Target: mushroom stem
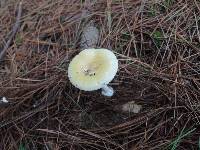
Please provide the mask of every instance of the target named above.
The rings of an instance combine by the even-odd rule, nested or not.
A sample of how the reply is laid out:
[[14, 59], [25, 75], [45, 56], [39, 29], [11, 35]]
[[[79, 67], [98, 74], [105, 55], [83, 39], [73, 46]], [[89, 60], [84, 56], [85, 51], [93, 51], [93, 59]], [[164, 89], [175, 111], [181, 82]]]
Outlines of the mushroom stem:
[[102, 89], [102, 93], [101, 91], [102, 95], [110, 97], [113, 96], [114, 92], [113, 88], [111, 86], [105, 85], [100, 89]]

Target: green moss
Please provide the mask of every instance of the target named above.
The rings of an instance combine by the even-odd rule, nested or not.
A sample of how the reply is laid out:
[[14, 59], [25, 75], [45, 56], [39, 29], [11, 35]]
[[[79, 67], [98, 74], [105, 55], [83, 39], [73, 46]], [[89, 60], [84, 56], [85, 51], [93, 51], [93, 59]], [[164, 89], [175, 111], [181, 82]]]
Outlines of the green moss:
[[26, 150], [25, 145], [21, 143], [19, 146], [18, 150]]
[[157, 47], [160, 48], [164, 37], [163, 33], [157, 30], [153, 32], [152, 35], [153, 38]]
[[148, 16], [153, 17], [157, 16], [156, 15], [156, 8], [153, 6], [149, 8]]
[[171, 7], [174, 1], [175, 0], [165, 0], [164, 3], [164, 4], [167, 8]]
[[16, 34], [15, 41], [16, 45], [19, 46], [22, 44], [23, 40], [23, 38], [19, 35], [21, 34]]

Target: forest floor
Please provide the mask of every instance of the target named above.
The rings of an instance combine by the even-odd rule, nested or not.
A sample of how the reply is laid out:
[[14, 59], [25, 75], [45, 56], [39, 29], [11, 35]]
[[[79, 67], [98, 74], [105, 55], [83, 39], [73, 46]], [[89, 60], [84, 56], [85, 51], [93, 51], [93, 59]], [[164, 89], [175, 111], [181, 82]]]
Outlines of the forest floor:
[[[19, 8], [20, 0], [1, 0], [0, 5], [0, 51], [6, 50], [0, 61], [0, 96], [6, 98], [8, 102], [0, 101], [0, 150], [33, 150], [40, 149], [44, 150], [75, 149], [126, 150], [131, 149], [136, 150], [185, 149], [200, 149], [200, 45], [200, 2], [196, 0], [100, 0], [96, 1], [82, 0], [23, 0]], [[73, 86], [69, 81], [67, 74], [68, 64], [80, 50], [80, 36], [85, 24], [92, 20], [99, 31], [99, 40], [96, 47], [110, 49], [114, 51], [119, 61], [119, 70], [111, 84], [115, 91], [114, 97], [103, 97], [100, 91], [88, 92], [81, 91]], [[137, 112], [122, 109], [124, 105], [131, 109], [133, 104], [143, 107]], [[18, 13], [18, 30], [12, 38], [13, 27], [16, 23]], [[12, 39], [7, 48], [4, 47], [9, 39]]]

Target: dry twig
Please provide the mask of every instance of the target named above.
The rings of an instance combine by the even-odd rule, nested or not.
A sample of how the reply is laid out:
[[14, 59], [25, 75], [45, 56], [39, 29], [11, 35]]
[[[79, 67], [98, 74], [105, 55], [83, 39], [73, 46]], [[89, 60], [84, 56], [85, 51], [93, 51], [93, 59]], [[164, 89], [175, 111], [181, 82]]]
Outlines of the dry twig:
[[14, 26], [13, 26], [11, 34], [3, 49], [1, 50], [0, 55], [0, 61], [2, 61], [3, 60], [7, 50], [9, 47], [12, 41], [18, 30], [20, 26], [20, 20], [22, 13], [22, 2], [20, 2], [18, 7], [18, 11], [16, 21]]

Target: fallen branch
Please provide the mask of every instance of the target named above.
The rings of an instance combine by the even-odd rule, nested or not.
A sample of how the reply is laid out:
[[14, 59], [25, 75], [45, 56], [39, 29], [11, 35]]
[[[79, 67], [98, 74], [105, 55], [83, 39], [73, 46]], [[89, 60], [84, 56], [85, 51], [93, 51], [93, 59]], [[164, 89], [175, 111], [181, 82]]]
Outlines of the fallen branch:
[[22, 2], [20, 2], [18, 8], [18, 12], [15, 24], [12, 29], [11, 35], [10, 36], [3, 49], [1, 50], [0, 55], [0, 61], [2, 61], [3, 60], [7, 50], [9, 47], [14, 37], [15, 36], [20, 25], [20, 20], [22, 13]]

